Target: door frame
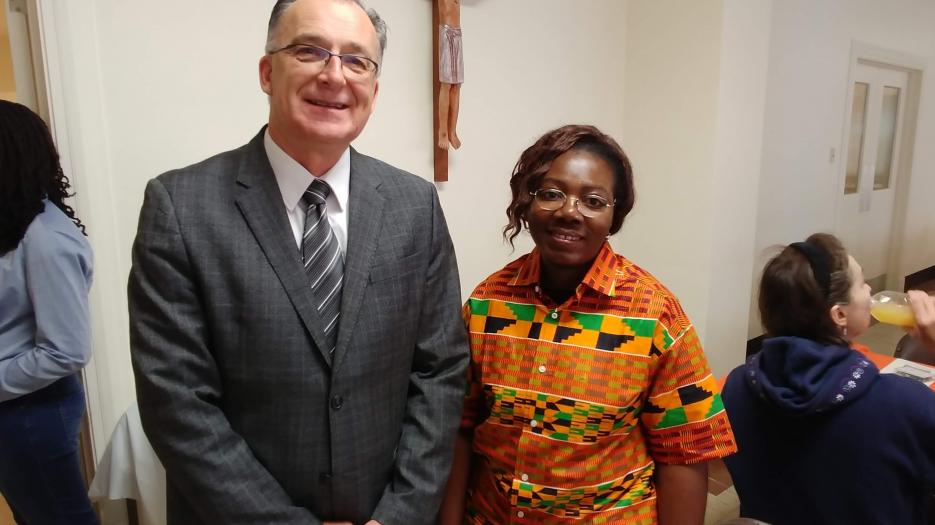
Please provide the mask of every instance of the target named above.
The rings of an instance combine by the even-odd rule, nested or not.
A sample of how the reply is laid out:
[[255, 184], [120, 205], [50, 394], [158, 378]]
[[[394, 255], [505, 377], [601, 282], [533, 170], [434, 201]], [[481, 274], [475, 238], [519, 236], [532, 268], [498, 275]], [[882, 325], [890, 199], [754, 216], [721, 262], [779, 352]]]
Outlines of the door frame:
[[839, 149], [840, 153], [835, 173], [836, 187], [834, 202], [835, 232], [840, 233], [843, 229], [844, 214], [843, 198], [846, 175], [848, 138], [851, 124], [854, 84], [857, 79], [858, 64], [862, 64], [906, 72], [908, 76], [908, 84], [905, 96], [905, 112], [902, 125], [897, 132], [901, 137], [898, 152], [894, 152], [900, 160], [895, 176], [896, 181], [893, 219], [890, 234], [890, 252], [887, 259], [887, 289], [901, 288], [906, 271], [902, 266], [907, 204], [912, 178], [912, 169], [922, 81], [926, 64], [925, 60], [915, 55], [852, 39], [846, 86], [845, 109]]
[[[70, 145], [66, 113], [63, 109], [64, 99], [61, 70], [61, 60], [55, 28], [54, 9], [49, 8], [48, 0], [7, 0], [8, 9], [25, 14], [32, 72], [32, 88], [39, 116], [47, 122], [55, 141], [63, 171], [68, 175], [73, 190], [77, 195], [74, 199], [76, 209], [81, 209], [82, 180], [75, 173]], [[94, 428], [101, 421], [99, 404], [94, 402], [98, 395], [98, 370], [93, 361], [80, 371], [80, 378], [86, 392], [85, 413], [82, 419], [79, 436], [79, 451], [82, 473], [88, 487], [94, 477], [98, 456]]]
[[125, 269], [130, 268], [128, 243], [121, 229], [127, 218], [120, 215], [115, 191], [120, 184], [120, 173], [114, 173], [106, 112], [103, 51], [100, 40], [98, 1], [26, 0], [36, 7], [51, 124], [64, 171], [70, 176], [75, 193], [74, 205], [88, 229], [95, 258], [95, 281], [90, 294], [92, 341], [94, 357], [84, 371], [94, 459], [101, 457], [120, 418], [135, 401], [135, 388], [130, 359]]

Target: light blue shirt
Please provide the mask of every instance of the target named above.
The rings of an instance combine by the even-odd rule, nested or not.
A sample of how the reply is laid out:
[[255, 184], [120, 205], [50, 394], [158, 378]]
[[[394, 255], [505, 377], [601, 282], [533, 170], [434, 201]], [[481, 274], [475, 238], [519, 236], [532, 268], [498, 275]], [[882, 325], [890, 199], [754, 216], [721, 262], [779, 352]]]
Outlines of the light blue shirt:
[[92, 280], [92, 253], [88, 241], [68, 216], [46, 199], [45, 208], [30, 224], [23, 239], [16, 248], [0, 257], [0, 403], [40, 389], [59, 379], [75, 373], [87, 364], [91, 355], [88, 295]]

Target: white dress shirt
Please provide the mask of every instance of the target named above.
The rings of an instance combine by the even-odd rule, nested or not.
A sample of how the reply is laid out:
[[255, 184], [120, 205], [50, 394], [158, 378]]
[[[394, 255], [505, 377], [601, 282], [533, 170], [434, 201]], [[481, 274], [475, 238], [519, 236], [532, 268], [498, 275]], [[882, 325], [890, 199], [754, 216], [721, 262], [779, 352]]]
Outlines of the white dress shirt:
[[[299, 205], [304, 193], [315, 176], [282, 150], [271, 137], [267, 128], [264, 138], [264, 146], [282, 196], [297, 247], [300, 251], [305, 222], [306, 211], [305, 206]], [[350, 151], [348, 147], [343, 153], [335, 165], [327, 172], [319, 177], [330, 185], [331, 191], [326, 200], [326, 210], [329, 222], [339, 242], [343, 254], [346, 254], [347, 244], [347, 208], [349, 196], [350, 170]]]

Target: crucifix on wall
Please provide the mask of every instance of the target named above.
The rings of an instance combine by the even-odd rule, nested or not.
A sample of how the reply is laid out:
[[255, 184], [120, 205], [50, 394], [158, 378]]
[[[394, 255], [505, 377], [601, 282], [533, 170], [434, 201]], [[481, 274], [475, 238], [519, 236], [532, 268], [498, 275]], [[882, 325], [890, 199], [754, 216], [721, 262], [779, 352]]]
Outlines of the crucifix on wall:
[[456, 131], [460, 101], [460, 87], [464, 80], [462, 37], [460, 18], [460, 0], [434, 0], [433, 18], [434, 52], [435, 65], [434, 72], [434, 134], [433, 138], [435, 154], [434, 181], [448, 181], [448, 153], [450, 148], [458, 149], [461, 143]]

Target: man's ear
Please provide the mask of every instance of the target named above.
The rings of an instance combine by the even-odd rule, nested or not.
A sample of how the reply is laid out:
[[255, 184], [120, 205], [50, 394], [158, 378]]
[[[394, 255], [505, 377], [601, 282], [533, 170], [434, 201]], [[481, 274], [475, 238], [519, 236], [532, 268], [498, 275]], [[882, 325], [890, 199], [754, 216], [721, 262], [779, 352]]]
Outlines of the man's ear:
[[271, 96], [271, 72], [272, 70], [271, 55], [263, 55], [260, 60], [258, 65], [260, 85], [263, 92]]
[[847, 315], [842, 305], [836, 304], [829, 309], [829, 314], [833, 322], [839, 327], [845, 327], [847, 324]]

